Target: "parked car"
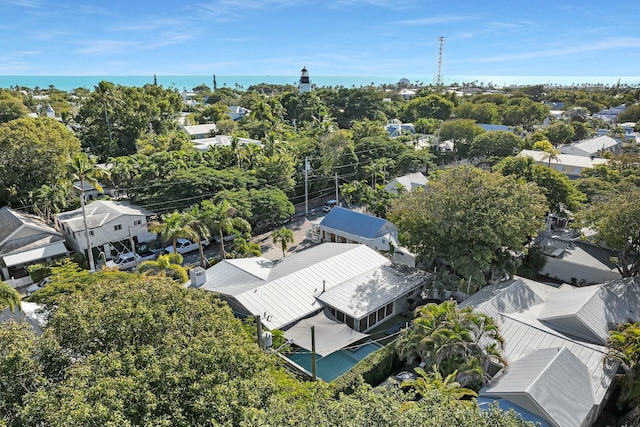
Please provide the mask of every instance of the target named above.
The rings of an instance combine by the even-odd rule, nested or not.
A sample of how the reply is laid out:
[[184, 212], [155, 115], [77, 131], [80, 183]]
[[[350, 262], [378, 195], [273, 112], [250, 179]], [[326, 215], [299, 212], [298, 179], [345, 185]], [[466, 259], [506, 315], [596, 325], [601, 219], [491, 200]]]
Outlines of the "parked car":
[[121, 270], [127, 270], [132, 269], [136, 267], [136, 257], [138, 263], [142, 262], [139, 255], [134, 256], [134, 254], [130, 252], [122, 252], [115, 258], [106, 262], [106, 266], [109, 268], [118, 268]]
[[[223, 241], [226, 243], [232, 241], [237, 237], [236, 234], [230, 234], [232, 235], [223, 236]], [[220, 243], [220, 239], [217, 235], [213, 237], [214, 242], [219, 244]]]
[[[178, 253], [183, 254], [193, 251], [198, 250], [199, 246], [198, 242], [193, 242], [187, 239], [183, 238], [178, 238], [176, 247]], [[163, 250], [167, 253], [174, 253], [173, 245], [168, 246]], [[209, 240], [203, 240], [202, 242], [203, 246], [209, 246]]]
[[329, 200], [323, 205], [322, 210], [323, 212], [327, 212], [331, 211], [332, 208], [338, 205], [338, 204], [337, 200], [333, 199]]
[[51, 282], [50, 277], [46, 277], [40, 281], [29, 286], [25, 291], [27, 296], [28, 296], [40, 290], [46, 286], [47, 284]]

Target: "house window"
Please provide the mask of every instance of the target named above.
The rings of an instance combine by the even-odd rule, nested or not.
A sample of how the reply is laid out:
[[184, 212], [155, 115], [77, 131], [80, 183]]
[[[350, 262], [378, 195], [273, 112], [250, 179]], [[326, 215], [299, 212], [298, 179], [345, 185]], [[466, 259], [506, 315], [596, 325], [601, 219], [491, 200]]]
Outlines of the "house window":
[[350, 316], [346, 316], [346, 323], [350, 328], [354, 329], [355, 325], [355, 320], [354, 318]]
[[376, 318], [376, 314], [375, 312], [370, 314], [368, 319], [369, 323], [369, 327], [371, 327], [377, 323]]
[[386, 314], [386, 316], [388, 316], [392, 315], [393, 311], [393, 303], [389, 303], [385, 308]]
[[116, 231], [118, 231], [122, 229], [122, 225], [120, 224], [116, 225], [114, 227], [115, 232]]
[[363, 317], [365, 318], [360, 319], [359, 324], [359, 331], [362, 332], [366, 330], [367, 328], [367, 317]]
[[134, 222], [134, 226], [140, 225], [142, 224], [142, 220], [135, 220]]
[[345, 314], [340, 311], [337, 311], [337, 320], [344, 323], [345, 319]]
[[329, 309], [330, 314], [335, 317], [336, 316], [336, 312], [335, 308], [331, 307]]
[[89, 231], [90, 236], [94, 236], [94, 231], [92, 230]]
[[383, 239], [381, 240], [382, 244], [385, 244], [386, 243], [385, 239]]
[[379, 321], [385, 318], [386, 317], [385, 312], [385, 307], [381, 307], [377, 312], [377, 316], [378, 320]]

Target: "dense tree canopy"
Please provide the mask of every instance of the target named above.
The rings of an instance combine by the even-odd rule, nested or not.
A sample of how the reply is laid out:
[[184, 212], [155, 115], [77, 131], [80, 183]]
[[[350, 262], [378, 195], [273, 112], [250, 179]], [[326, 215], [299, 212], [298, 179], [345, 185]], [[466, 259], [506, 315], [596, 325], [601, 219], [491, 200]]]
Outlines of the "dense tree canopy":
[[610, 197], [608, 200], [594, 203], [588, 208], [581, 212], [579, 224], [593, 228], [596, 232], [594, 238], [596, 242], [603, 243], [610, 248], [618, 251], [618, 256], [611, 260], [616, 266], [622, 277], [637, 276], [640, 272], [640, 191], [636, 189]]
[[543, 227], [542, 219], [546, 211], [546, 201], [536, 184], [519, 182], [513, 177], [505, 177], [498, 173], [492, 173], [469, 167], [441, 170], [431, 176], [428, 189], [424, 191], [415, 191], [394, 201], [388, 218], [399, 226], [401, 242], [409, 247], [424, 262], [436, 262], [445, 265], [439, 271], [450, 269], [458, 280], [470, 280], [476, 286], [486, 284], [486, 278], [499, 279], [515, 271], [515, 262], [511, 254], [522, 252], [527, 241]]
[[29, 193], [38, 189], [44, 184], [53, 185], [66, 175], [66, 164], [72, 156], [80, 151], [80, 142], [66, 127], [53, 119], [47, 118], [21, 118], [0, 125], [0, 206], [9, 204], [16, 205], [27, 204]]
[[49, 298], [49, 319], [43, 335], [37, 336], [29, 325], [10, 322], [0, 324], [0, 411], [1, 422], [6, 426], [135, 425], [189, 426], [200, 425], [245, 426], [318, 425], [329, 426], [357, 425], [442, 426], [525, 426], [517, 415], [503, 413], [494, 408], [484, 413], [475, 404], [450, 406], [450, 400], [435, 389], [416, 404], [407, 404], [415, 395], [395, 389], [373, 393], [368, 385], [357, 386], [354, 394], [336, 396], [331, 387], [323, 383], [303, 383], [287, 374], [277, 366], [275, 357], [261, 350], [227, 305], [211, 293], [195, 289], [185, 289], [169, 280], [119, 272], [105, 271], [90, 274], [57, 267], [52, 275], [52, 284], [60, 293], [53, 299]]

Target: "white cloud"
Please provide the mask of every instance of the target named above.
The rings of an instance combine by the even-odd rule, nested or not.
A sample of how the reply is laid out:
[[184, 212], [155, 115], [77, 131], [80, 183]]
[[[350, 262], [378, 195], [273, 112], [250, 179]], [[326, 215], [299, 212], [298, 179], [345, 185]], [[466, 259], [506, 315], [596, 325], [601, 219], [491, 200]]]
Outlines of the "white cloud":
[[440, 15], [438, 16], [433, 16], [415, 19], [398, 21], [397, 20], [396, 24], [421, 26], [436, 25], [452, 23], [457, 22], [465, 22], [470, 21], [476, 19], [472, 16], [464, 15]]
[[15, 6], [31, 8], [38, 8], [42, 7], [42, 2], [39, 0], [0, 0], [0, 4], [4, 3], [11, 6]]

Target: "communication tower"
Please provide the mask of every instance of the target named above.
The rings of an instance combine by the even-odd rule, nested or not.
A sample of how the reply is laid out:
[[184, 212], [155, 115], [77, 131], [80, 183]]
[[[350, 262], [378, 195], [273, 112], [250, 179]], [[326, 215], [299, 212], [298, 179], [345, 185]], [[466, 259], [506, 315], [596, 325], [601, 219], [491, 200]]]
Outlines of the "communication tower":
[[442, 35], [438, 39], [439, 43], [438, 58], [438, 66], [436, 80], [436, 85], [439, 87], [443, 86], [442, 69], [442, 61], [444, 49], [444, 43], [445, 39]]

